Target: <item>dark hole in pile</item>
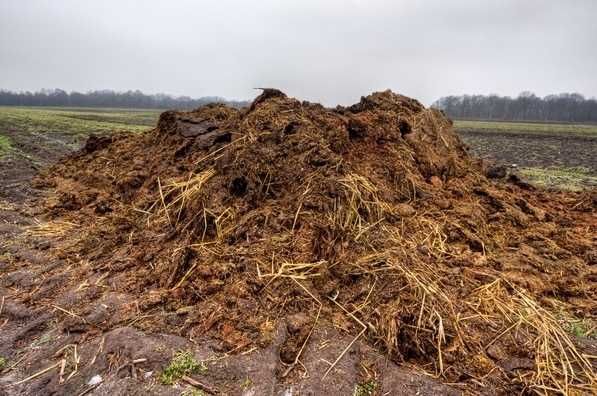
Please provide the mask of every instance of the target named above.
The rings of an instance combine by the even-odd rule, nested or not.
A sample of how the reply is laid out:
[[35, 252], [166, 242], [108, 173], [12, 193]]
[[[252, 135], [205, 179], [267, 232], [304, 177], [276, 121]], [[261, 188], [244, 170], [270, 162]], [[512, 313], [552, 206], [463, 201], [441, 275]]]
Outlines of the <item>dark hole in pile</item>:
[[298, 128], [299, 124], [298, 122], [294, 121], [292, 121], [285, 126], [284, 131], [283, 129], [284, 134], [291, 135], [289, 134], [294, 134]]
[[410, 124], [405, 120], [400, 120], [398, 124], [398, 128], [402, 137], [412, 132], [412, 129]]
[[215, 137], [215, 138], [213, 142], [214, 144], [221, 143], [230, 143], [232, 139], [232, 135], [229, 131]]
[[242, 176], [233, 179], [230, 185], [230, 193], [236, 196], [242, 196], [246, 193], [248, 185], [248, 183], [246, 179]]
[[347, 128], [349, 133], [349, 138], [352, 139], [356, 139], [365, 137], [367, 133], [367, 128], [365, 124], [356, 120], [352, 119], [348, 122]]

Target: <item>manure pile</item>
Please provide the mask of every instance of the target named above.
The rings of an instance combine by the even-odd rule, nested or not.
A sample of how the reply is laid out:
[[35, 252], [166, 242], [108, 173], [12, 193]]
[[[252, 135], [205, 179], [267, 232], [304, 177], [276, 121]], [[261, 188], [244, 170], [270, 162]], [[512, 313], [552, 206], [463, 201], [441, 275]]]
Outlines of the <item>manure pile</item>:
[[[93, 337], [123, 322], [148, 332], [172, 333], [196, 340], [209, 336], [232, 354], [271, 344], [278, 323], [290, 320], [288, 335], [280, 348], [281, 376], [300, 376], [302, 351], [310, 344], [314, 329], [331, 327], [381, 352], [392, 361], [408, 365], [468, 392], [591, 393], [596, 385], [594, 339], [577, 339], [565, 325], [577, 317], [594, 318], [597, 312], [597, 222], [595, 193], [560, 193], [537, 190], [517, 180], [496, 181], [485, 178], [482, 163], [470, 157], [443, 113], [390, 91], [374, 93], [352, 106], [332, 109], [288, 97], [280, 91], [267, 89], [246, 109], [241, 110], [211, 104], [190, 112], [164, 112], [156, 129], [144, 134], [91, 138], [81, 152], [48, 170], [36, 183], [53, 189], [44, 202], [47, 224], [30, 230], [56, 239], [52, 253], [70, 265], [61, 287], [104, 284], [119, 292], [135, 296], [137, 304], [97, 323], [88, 314], [89, 301], [102, 297], [101, 289], [70, 305], [63, 326], [66, 331], [83, 333]], [[341, 352], [325, 372], [309, 374], [323, 376], [333, 371], [346, 355]], [[49, 303], [60, 293], [54, 292], [37, 299]]]

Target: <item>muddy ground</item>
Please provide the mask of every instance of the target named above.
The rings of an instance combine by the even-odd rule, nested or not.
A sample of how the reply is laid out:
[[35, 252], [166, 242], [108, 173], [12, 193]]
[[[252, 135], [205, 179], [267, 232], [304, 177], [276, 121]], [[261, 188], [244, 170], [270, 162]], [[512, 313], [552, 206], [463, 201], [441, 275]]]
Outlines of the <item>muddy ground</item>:
[[[21, 137], [18, 131], [9, 131], [18, 148], [29, 155], [7, 156], [0, 160], [0, 354], [7, 359], [0, 371], [0, 395], [110, 395], [115, 394], [148, 395], [179, 395], [194, 388], [183, 380], [174, 386], [161, 385], [159, 376], [177, 351], [188, 351], [207, 366], [205, 372], [193, 378], [201, 383], [204, 393], [240, 395], [318, 395], [328, 393], [346, 395], [414, 395], [461, 394], [460, 383], [444, 384], [431, 375], [405, 365], [398, 365], [359, 339], [353, 345], [354, 334], [331, 327], [316, 327], [301, 357], [300, 370], [289, 370], [294, 366], [283, 361], [284, 350], [305, 326], [306, 319], [299, 314], [285, 318], [272, 331], [271, 342], [264, 348], [244, 347], [225, 349], [222, 343], [204, 336], [188, 337], [140, 330], [134, 326], [142, 317], [137, 295], [125, 292], [115, 279], [104, 283], [101, 272], [81, 281], [78, 293], [58, 287], [72, 274], [69, 270], [73, 257], [59, 259], [49, 253], [53, 242], [27, 231], [42, 213], [33, 200], [44, 194], [31, 185], [31, 179], [37, 172], [70, 152], [74, 142], [68, 137], [55, 135], [43, 142]], [[475, 153], [491, 158], [500, 155], [498, 161], [529, 166], [560, 165], [567, 166], [589, 166], [595, 171], [595, 140], [545, 138], [545, 149], [532, 155], [528, 149], [531, 137], [508, 136], [507, 146], [503, 136], [492, 136], [492, 140], [477, 137], [469, 141]], [[175, 326], [186, 312], [165, 312], [158, 309], [152, 314]], [[84, 298], [94, 301], [83, 318], [64, 308], [80, 304]], [[471, 374], [461, 379], [487, 386], [484, 379]], [[528, 359], [507, 363], [516, 369], [529, 364]], [[325, 379], [321, 377], [339, 356], [343, 357]], [[40, 305], [49, 295], [56, 304]], [[21, 269], [15, 271], [12, 263], [19, 261]], [[130, 311], [140, 313], [131, 319]], [[508, 147], [504, 152], [496, 147]], [[83, 260], [80, 265], [90, 265]]]
[[530, 134], [518, 134], [512, 133], [459, 131], [459, 134], [465, 143], [469, 145], [473, 154], [482, 158], [506, 165], [516, 164], [520, 167], [538, 167], [542, 168], [553, 167], [581, 167], [590, 169], [595, 175], [597, 172], [597, 137], [591, 136], [577, 136]]
[[45, 168], [79, 147], [81, 143], [80, 139], [71, 135], [62, 135], [58, 133], [48, 134], [36, 134], [24, 133], [16, 129], [2, 130], [3, 135], [11, 139], [13, 145], [16, 150], [0, 157], [0, 199], [16, 203], [29, 199], [36, 192], [31, 188], [30, 180], [41, 169]]
[[[200, 377], [200, 382], [215, 394], [255, 396], [260, 395], [322, 395], [333, 389], [335, 394], [350, 395], [369, 395], [369, 389], [375, 389], [375, 394], [414, 395], [459, 394], [458, 388], [445, 385], [432, 377], [405, 366], [398, 366], [364, 343], [357, 342], [344, 351], [354, 337], [331, 328], [316, 330], [302, 356], [300, 377], [293, 373], [287, 377], [281, 377], [291, 366], [280, 361], [280, 352], [296, 327], [292, 322], [281, 323], [274, 331], [271, 344], [264, 349], [248, 348], [238, 351], [223, 350], [218, 342], [203, 338], [191, 339], [172, 334], [145, 332], [136, 329], [134, 321], [118, 318], [119, 312], [134, 309], [138, 304], [137, 296], [114, 291], [116, 285], [102, 283], [101, 276], [81, 282], [81, 287], [85, 292], [76, 296], [73, 291], [57, 289], [62, 278], [69, 276], [67, 263], [47, 255], [49, 242], [42, 238], [19, 239], [24, 229], [35, 223], [37, 209], [26, 204], [5, 202], [0, 209], [0, 269], [1, 275], [0, 342], [0, 355], [6, 359], [0, 371], [0, 395], [179, 395], [197, 389], [183, 381], [173, 386], [161, 385], [159, 378], [162, 371], [179, 351], [190, 351], [197, 360], [205, 363], [207, 369]], [[64, 310], [81, 298], [91, 297], [97, 293], [105, 294], [83, 319]], [[30, 304], [52, 293], [59, 293], [59, 304], [33, 308], [15, 301], [27, 293]], [[84, 343], [89, 334], [80, 332], [90, 323], [101, 336], [90, 342]], [[12, 259], [25, 264], [24, 269], [16, 271], [5, 271]], [[343, 353], [343, 358], [324, 380], [322, 375], [333, 361]], [[8, 197], [16, 201], [25, 188]], [[71, 319], [71, 328], [64, 328], [64, 319]], [[103, 325], [115, 328], [101, 334]], [[64, 267], [60, 274], [50, 273], [58, 267]], [[60, 375], [60, 366], [65, 361], [65, 374]]]
[[[270, 395], [319, 395], [327, 393], [362, 396], [376, 394], [409, 395], [460, 394], [458, 386], [448, 386], [416, 369], [397, 365], [363, 342], [358, 341], [345, 350], [354, 337], [349, 333], [340, 333], [334, 328], [316, 329], [301, 358], [301, 369], [285, 374], [292, 366], [280, 361], [280, 352], [288, 338], [292, 338], [293, 322], [280, 323], [273, 331], [272, 343], [266, 349], [224, 350], [216, 340], [203, 339], [195, 340], [174, 335], [139, 331], [129, 319], [120, 323], [116, 313], [139, 305], [136, 296], [110, 291], [114, 285], [103, 284], [100, 277], [82, 283], [83, 297], [101, 293], [106, 296], [93, 306], [88, 316], [80, 318], [71, 315], [58, 304], [34, 308], [15, 301], [24, 299], [31, 303], [57, 292], [62, 305], [69, 306], [79, 298], [70, 291], [57, 289], [63, 278], [69, 276], [67, 263], [48, 254], [51, 244], [47, 239], [25, 235], [28, 227], [35, 225], [41, 217], [36, 202], [44, 193], [32, 185], [31, 180], [37, 173], [80, 147], [83, 143], [80, 138], [57, 133], [33, 135], [15, 130], [5, 130], [4, 134], [10, 137], [18, 151], [0, 158], [0, 358], [0, 395], [177, 395], [222, 394], [251, 396]], [[197, 392], [197, 388], [183, 381], [173, 386], [162, 385], [159, 379], [162, 371], [179, 351], [187, 351], [206, 364], [208, 370], [201, 374], [200, 380], [206, 387], [204, 393]], [[76, 329], [79, 321], [93, 324], [110, 323], [111, 330], [89, 343], [83, 343], [89, 335]], [[325, 379], [321, 376], [342, 353], [342, 358]], [[10, 262], [22, 262], [23, 270], [9, 271]], [[76, 324], [67, 331], [64, 327], [64, 318], [70, 319]], [[64, 267], [58, 276], [54, 273], [57, 267]], [[62, 360], [65, 364], [64, 374], [60, 374]], [[101, 333], [101, 324], [95, 328]]]

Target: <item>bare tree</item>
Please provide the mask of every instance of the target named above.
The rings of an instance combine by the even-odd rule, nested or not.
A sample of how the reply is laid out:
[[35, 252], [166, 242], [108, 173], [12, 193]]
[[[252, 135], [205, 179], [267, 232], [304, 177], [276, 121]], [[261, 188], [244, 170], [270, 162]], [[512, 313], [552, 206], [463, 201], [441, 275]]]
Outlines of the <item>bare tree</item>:
[[442, 97], [432, 105], [446, 112], [451, 118], [462, 119], [505, 120], [534, 121], [587, 122], [597, 122], [597, 102], [595, 98], [587, 99], [577, 93], [564, 93], [557, 95], [548, 95], [543, 98], [537, 97], [533, 92], [525, 91], [515, 98], [492, 94], [487, 96], [479, 95], [467, 95]]

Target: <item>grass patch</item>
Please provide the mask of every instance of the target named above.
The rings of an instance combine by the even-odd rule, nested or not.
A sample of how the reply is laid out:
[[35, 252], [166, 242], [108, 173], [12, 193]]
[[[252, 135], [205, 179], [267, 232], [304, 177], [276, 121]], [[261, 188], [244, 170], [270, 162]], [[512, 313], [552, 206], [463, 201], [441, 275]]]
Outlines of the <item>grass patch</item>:
[[590, 319], [579, 319], [575, 320], [572, 320], [567, 323], [567, 328], [571, 334], [577, 337], [582, 337], [586, 338], [597, 339], [597, 323], [596, 323]]
[[176, 354], [168, 366], [165, 368], [160, 377], [161, 383], [165, 385], [172, 385], [181, 378], [186, 375], [200, 373], [204, 373], [207, 371], [207, 367], [203, 363], [196, 360], [191, 352], [185, 352], [181, 351]]
[[84, 112], [72, 113], [67, 113], [63, 116], [77, 120], [101, 122], [106, 122], [118, 124], [138, 126], [154, 126], [157, 121], [156, 114], [152, 112], [140, 112], [108, 113]]
[[146, 131], [156, 125], [161, 110], [105, 109], [48, 108], [0, 106], [0, 157], [10, 154], [15, 155], [37, 162], [39, 153], [31, 148], [37, 144], [42, 152], [60, 151], [62, 152], [77, 149], [84, 140], [91, 134], [102, 135], [113, 133], [138, 133]]
[[357, 384], [354, 391], [353, 396], [373, 396], [377, 387], [377, 382], [374, 380], [370, 380], [361, 384]]
[[532, 183], [539, 186], [547, 188], [554, 188], [572, 191], [580, 191], [588, 187], [593, 187], [597, 186], [597, 177], [590, 169], [582, 167], [568, 168], [558, 167], [542, 168], [530, 167], [520, 169], [521, 175]]
[[1, 157], [7, 153], [12, 149], [11, 141], [8, 137], [0, 135], [0, 157]]
[[8, 363], [7, 359], [1, 356], [0, 357], [0, 371], [4, 370], [6, 367]]
[[35, 349], [54, 340], [54, 338], [52, 334], [54, 330], [51, 330], [46, 333], [42, 334], [39, 338], [35, 339], [29, 346], [28, 348], [31, 349]]
[[453, 125], [457, 131], [468, 132], [491, 133], [532, 134], [547, 135], [564, 135], [587, 136], [597, 137], [597, 125], [573, 124], [539, 123], [511, 122], [482, 121], [456, 120]]
[[241, 385], [241, 389], [244, 391], [248, 390], [253, 384], [252, 380], [248, 377], [247, 376]]
[[92, 133], [99, 134], [116, 131], [137, 132], [145, 131], [155, 125], [161, 111], [157, 110], [89, 109], [85, 110], [64, 108], [59, 109], [16, 107], [2, 106], [0, 110], [0, 130], [9, 130], [21, 133], [38, 134], [59, 133], [63, 135], [84, 136]]

